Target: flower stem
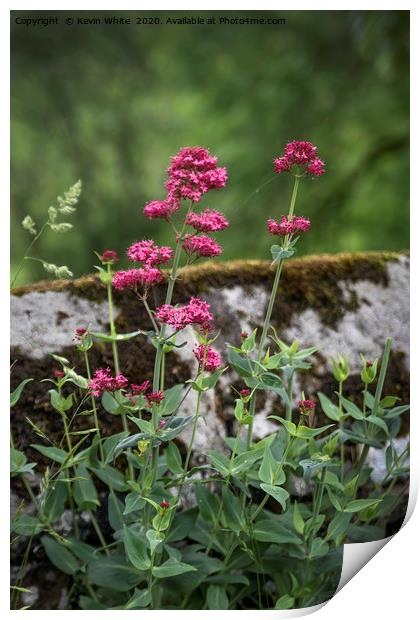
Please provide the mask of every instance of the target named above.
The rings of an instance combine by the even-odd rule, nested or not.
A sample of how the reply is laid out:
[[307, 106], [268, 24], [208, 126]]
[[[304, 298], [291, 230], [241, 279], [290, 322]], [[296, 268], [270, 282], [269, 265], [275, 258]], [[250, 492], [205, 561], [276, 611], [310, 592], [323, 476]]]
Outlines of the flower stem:
[[[117, 376], [120, 372], [120, 364], [117, 343], [115, 339], [116, 331], [114, 319], [112, 291], [112, 284], [109, 280], [107, 284], [108, 311], [109, 317], [110, 333], [112, 337], [112, 349], [115, 373]], [[129, 429], [125, 410], [122, 408], [121, 418], [123, 429], [125, 432], [129, 433]], [[128, 460], [128, 472], [130, 480], [135, 480], [134, 471], [132, 463]], [[108, 275], [111, 276], [111, 264], [107, 263], [107, 269]], [[128, 451], [131, 452], [130, 448]]]
[[[283, 259], [278, 262], [268, 305], [266, 313], [259, 345], [258, 350], [257, 361], [260, 362], [263, 357], [265, 345], [270, 324], [274, 304], [285, 259]], [[252, 445], [253, 425], [253, 421], [255, 413], [256, 399], [256, 392], [254, 392], [250, 401], [250, 411], [251, 421], [248, 427], [247, 444], [248, 451]], [[295, 177], [294, 185], [289, 209], [288, 218], [290, 220], [294, 213], [300, 178]], [[287, 235], [285, 239], [286, 244], [288, 240], [288, 236]]]
[[[387, 337], [385, 344], [378, 380], [376, 388], [373, 406], [371, 415], [376, 416], [380, 401], [390, 356], [392, 344], [392, 339]], [[356, 469], [356, 474], [358, 478], [356, 482], [353, 497], [354, 498], [356, 497], [359, 484], [359, 479], [369, 451], [369, 444], [364, 444]], [[369, 436], [369, 432], [369, 424], [367, 431]]]

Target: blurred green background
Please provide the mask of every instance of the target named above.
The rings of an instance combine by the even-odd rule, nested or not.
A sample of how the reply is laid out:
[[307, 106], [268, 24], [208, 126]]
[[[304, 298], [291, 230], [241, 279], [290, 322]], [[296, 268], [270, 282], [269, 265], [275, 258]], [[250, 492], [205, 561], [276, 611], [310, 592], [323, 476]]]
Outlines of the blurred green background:
[[[122, 253], [133, 240], [153, 237], [159, 242], [169, 242], [169, 230], [163, 221], [148, 221], [140, 212], [146, 201], [165, 198], [164, 184], [169, 157], [184, 145], [202, 145], [209, 148], [229, 170], [229, 183], [224, 190], [207, 194], [202, 205], [222, 210], [231, 221], [231, 228], [217, 237], [225, 247], [222, 259], [267, 258], [272, 239], [265, 233], [265, 219], [287, 212], [292, 180], [286, 175], [273, 176], [272, 161], [290, 139], [308, 139], [316, 144], [329, 172], [321, 178], [301, 185], [296, 212], [311, 217], [314, 228], [299, 245], [299, 254], [328, 252], [408, 248], [409, 237], [409, 13], [396, 11], [174, 12], [71, 12], [13, 11], [12, 18], [12, 274], [31, 237], [19, 224], [28, 212], [38, 224], [45, 220], [47, 207], [80, 177], [83, 182], [83, 192], [77, 213], [71, 219], [75, 229], [61, 236], [48, 231], [33, 254], [55, 264], [66, 264], [77, 276], [92, 270], [93, 250], [114, 249]], [[285, 17], [287, 25], [123, 26], [96, 25], [16, 26], [15, 17], [82, 16], [161, 16], [218, 16]], [[17, 285], [45, 277], [40, 264], [27, 262]]]

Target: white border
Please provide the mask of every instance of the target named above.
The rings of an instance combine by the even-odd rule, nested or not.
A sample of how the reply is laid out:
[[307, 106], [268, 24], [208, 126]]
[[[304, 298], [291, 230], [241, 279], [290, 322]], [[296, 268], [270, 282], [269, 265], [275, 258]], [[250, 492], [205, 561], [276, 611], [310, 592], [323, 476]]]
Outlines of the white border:
[[[416, 41], [420, 38], [418, 13], [413, 2], [362, 2], [354, 0], [346, 6], [337, 7], [337, 3], [331, 2], [296, 1], [292, 3], [282, 3], [271, 1], [260, 1], [257, 6], [246, 0], [226, 2], [197, 2], [186, 0], [182, 2], [124, 2], [117, 8], [113, 3], [105, 1], [63, 3], [44, 1], [41, 8], [33, 2], [10, 2], [0, 9], [1, 47], [0, 61], [3, 86], [9, 82], [9, 10], [111, 10], [132, 10], [139, 11], [176, 10], [181, 11], [214, 10], [236, 11], [257, 10], [411, 10], [412, 32], [412, 131], [414, 146], [412, 150], [412, 162], [411, 201], [414, 206], [412, 210], [412, 275], [411, 315], [414, 319], [419, 312], [417, 280], [420, 274], [416, 247], [416, 234], [419, 230], [419, 198], [418, 194], [419, 160], [418, 153], [419, 129], [416, 111], [420, 109], [420, 103], [418, 93], [419, 81], [416, 76], [420, 71], [418, 60], [419, 46]], [[397, 615], [410, 619], [417, 612], [418, 570], [418, 537], [420, 522], [420, 512], [418, 508], [399, 533], [391, 539], [384, 549], [351, 579], [351, 583], [338, 592], [331, 601], [316, 612], [318, 620], [352, 620], [360, 614], [365, 618], [377, 616], [384, 620], [393, 618]], [[5, 96], [0, 99], [3, 147], [1, 153], [2, 193], [0, 259], [3, 266], [0, 275], [4, 300], [0, 307], [4, 351], [0, 359], [2, 384], [3, 416], [8, 410], [8, 343], [5, 334], [9, 320], [8, 288], [9, 284], [8, 273], [4, 267], [9, 262], [9, 213], [5, 206], [9, 203], [9, 102]], [[411, 461], [410, 511], [413, 510], [419, 484], [419, 421], [415, 405], [416, 395], [414, 391], [414, 405], [411, 417], [411, 430], [413, 446]], [[9, 570], [8, 553], [9, 543], [6, 517], [2, 531], [3, 537], [2, 586], [1, 607], [8, 614], [17, 614], [22, 612], [9, 610], [9, 591], [8, 584]], [[226, 612], [203, 611], [215, 618], [223, 617], [227, 614], [241, 614], [241, 618], [254, 618], [269, 615], [280, 618], [302, 616], [300, 609], [293, 612], [255, 611]], [[6, 431], [2, 435], [4, 443], [0, 452], [2, 463], [2, 498], [8, 498], [8, 477], [4, 472], [8, 471], [8, 437]], [[159, 618], [169, 615], [180, 618], [196, 611], [148, 611], [148, 615]], [[413, 322], [411, 336], [413, 353], [420, 342], [418, 325]], [[412, 359], [412, 377], [420, 377], [420, 360], [413, 354]], [[79, 611], [65, 613], [90, 614], [90, 618], [103, 616], [103, 612], [92, 612]], [[32, 610], [37, 615], [47, 612]], [[55, 615], [63, 613], [51, 609]]]

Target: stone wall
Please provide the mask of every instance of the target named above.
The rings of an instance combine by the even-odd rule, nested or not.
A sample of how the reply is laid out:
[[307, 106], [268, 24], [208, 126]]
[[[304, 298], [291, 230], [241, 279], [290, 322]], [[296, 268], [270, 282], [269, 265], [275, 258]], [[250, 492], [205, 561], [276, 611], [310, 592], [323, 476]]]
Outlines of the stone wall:
[[[273, 324], [284, 341], [297, 338], [302, 346], [319, 346], [319, 352], [313, 357], [314, 369], [296, 381], [296, 394], [302, 387], [309, 395], [321, 390], [330, 395], [335, 388], [330, 372], [329, 357], [340, 353], [349, 355], [353, 371], [347, 386], [350, 392], [359, 390], [359, 353], [364, 352], [368, 358], [380, 356], [385, 338], [391, 336], [394, 342], [388, 385], [405, 402], [408, 398], [409, 301], [409, 256], [397, 253], [362, 253], [354, 254], [324, 255], [291, 260], [285, 266], [273, 313]], [[11, 325], [12, 388], [26, 375], [36, 379], [26, 389], [18, 406], [13, 411], [13, 427], [18, 447], [25, 447], [33, 441], [33, 433], [23, 419], [29, 413], [34, 422], [51, 433], [61, 433], [61, 422], [49, 411], [47, 385], [38, 381], [51, 375], [56, 364], [50, 356], [51, 352], [68, 357], [83, 375], [83, 367], [72, 341], [75, 327], [90, 325], [92, 330], [107, 330], [106, 290], [95, 274], [72, 281], [45, 281], [13, 291], [11, 302]], [[184, 302], [192, 295], [199, 295], [211, 303], [216, 328], [222, 330], [215, 346], [226, 356], [226, 342], [240, 344], [240, 331], [248, 331], [261, 326], [273, 278], [273, 270], [266, 261], [235, 261], [224, 263], [210, 263], [185, 269], [175, 289], [175, 303]], [[202, 399], [207, 423], [202, 422], [195, 449], [200, 451], [212, 445], [221, 447], [227, 430], [231, 430], [233, 395], [231, 386], [241, 387], [239, 378], [226, 372], [217, 388]], [[122, 370], [131, 381], [138, 383], [152, 376], [154, 350], [143, 336], [120, 345]], [[141, 304], [131, 292], [115, 294], [117, 328], [121, 332], [150, 328], [149, 320]], [[195, 360], [192, 354], [193, 332], [185, 330], [180, 338], [188, 344], [167, 357], [168, 386], [188, 379]], [[261, 395], [255, 426], [256, 437], [260, 437], [275, 428], [265, 417], [281, 406], [274, 397]], [[92, 353], [94, 367], [113, 364], [110, 345], [98, 343]], [[101, 417], [105, 434], [118, 428], [119, 420], [104, 413]], [[155, 304], [162, 304], [164, 292], [163, 288], [155, 290]], [[193, 404], [187, 397], [181, 415], [188, 415]]]

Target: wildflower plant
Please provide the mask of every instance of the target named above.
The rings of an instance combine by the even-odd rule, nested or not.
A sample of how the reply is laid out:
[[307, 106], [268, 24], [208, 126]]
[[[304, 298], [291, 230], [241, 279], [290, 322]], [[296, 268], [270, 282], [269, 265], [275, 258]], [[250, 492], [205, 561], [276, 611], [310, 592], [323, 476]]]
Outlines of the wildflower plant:
[[[325, 165], [310, 142], [288, 143], [283, 154], [274, 160], [274, 172], [294, 179], [288, 214], [272, 213], [266, 227], [279, 241], [270, 247], [274, 279], [262, 329], [238, 335], [238, 342], [221, 349], [210, 303], [196, 296], [174, 305], [173, 290], [184, 266], [201, 257], [219, 256], [223, 247], [210, 235], [222, 233], [230, 224], [224, 215], [213, 209], [200, 210], [202, 196], [225, 187], [228, 173], [204, 147], [183, 148], [170, 162], [165, 199], [151, 201], [143, 208], [146, 218], [163, 220], [172, 235], [174, 244], [160, 247], [151, 239], [136, 240], [126, 251], [130, 269], [115, 269], [121, 258], [112, 249], [97, 254], [100, 264], [96, 266], [108, 298], [109, 330], [105, 333], [91, 331], [90, 326], [78, 326], [73, 339], [81, 363], [73, 368], [67, 359], [54, 355], [57, 367], [49, 381], [50, 405], [62, 422], [63, 438], [57, 445], [28, 418], [34, 434], [43, 440], [31, 446], [50, 462], [36, 495], [28, 481], [36, 466], [11, 442], [11, 475], [20, 479], [36, 512], [33, 516], [19, 510], [11, 525], [15, 536], [28, 539], [26, 558], [35, 539], [39, 539], [51, 563], [71, 580], [71, 590], [80, 609], [285, 609], [311, 606], [332, 597], [340, 578], [343, 542], [368, 540], [384, 536], [386, 520], [402, 497], [394, 491], [398, 481], [406, 479], [408, 450], [398, 454], [395, 442], [407, 405], [397, 405], [397, 397], [382, 394], [391, 351], [391, 340], [387, 338], [382, 358], [371, 361], [361, 355], [360, 375], [363, 386], [358, 402], [346, 397], [346, 383], [352, 369], [345, 355], [330, 361], [337, 388], [332, 399], [321, 393], [307, 395], [296, 390], [300, 375], [309, 371], [317, 348], [282, 341], [270, 322], [284, 264], [296, 251], [301, 235], [310, 231], [310, 219], [295, 212], [300, 185], [325, 173]], [[224, 450], [206, 449], [201, 465], [193, 454], [204, 394], [215, 387], [224, 373], [234, 379], [234, 436], [226, 438]], [[118, 334], [114, 319], [114, 291], [126, 290], [139, 300], [150, 322], [150, 330]], [[148, 339], [155, 351], [152, 380], [136, 376], [133, 384], [120, 364], [119, 343], [135, 339], [140, 345]], [[191, 352], [197, 363], [192, 377], [183, 384], [167, 387], [167, 354], [184, 344], [181, 332], [192, 329], [196, 339]], [[256, 442], [253, 430], [261, 393], [272, 393], [277, 400], [275, 411], [268, 416], [278, 429]], [[386, 448], [387, 473], [381, 483], [371, 484], [367, 459], [370, 448]], [[111, 346], [113, 367], [92, 368], [92, 347]], [[119, 433], [103, 437], [101, 419], [103, 410], [122, 419]], [[73, 522], [72, 534], [64, 539], [56, 527], [64, 511], [70, 510]], [[13, 591], [13, 605], [17, 608], [25, 577], [24, 564]], [[195, 394], [195, 415], [183, 415], [186, 395]], [[80, 530], [82, 514], [87, 515], [93, 529], [87, 538]], [[152, 292], [156, 286], [166, 285], [165, 299], [158, 305]], [[188, 428], [191, 436], [184, 451], [180, 451], [179, 435]], [[29, 378], [12, 393], [10, 405], [15, 406]], [[83, 414], [86, 423], [83, 431], [73, 430], [74, 419]], [[63, 198], [57, 209], [73, 208], [74, 200]], [[301, 497], [293, 484], [299, 478], [307, 493]], [[29, 234], [37, 234], [33, 221], [25, 220]], [[328, 423], [317, 425], [321, 410]]]

